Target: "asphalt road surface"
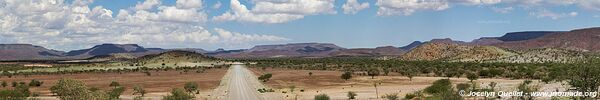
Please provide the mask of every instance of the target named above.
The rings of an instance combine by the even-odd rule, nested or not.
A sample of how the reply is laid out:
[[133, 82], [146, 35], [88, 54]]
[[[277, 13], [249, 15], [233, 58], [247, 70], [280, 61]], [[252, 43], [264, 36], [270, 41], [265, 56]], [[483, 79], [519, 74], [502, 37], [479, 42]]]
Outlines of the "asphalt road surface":
[[228, 97], [227, 95], [228, 100], [263, 100], [261, 96], [259, 94], [257, 90], [258, 85], [254, 84], [252, 84], [258, 82], [258, 80], [254, 77], [250, 71], [246, 69], [244, 65], [233, 65], [231, 66], [232, 68], [230, 74], [229, 82], [227, 92]]

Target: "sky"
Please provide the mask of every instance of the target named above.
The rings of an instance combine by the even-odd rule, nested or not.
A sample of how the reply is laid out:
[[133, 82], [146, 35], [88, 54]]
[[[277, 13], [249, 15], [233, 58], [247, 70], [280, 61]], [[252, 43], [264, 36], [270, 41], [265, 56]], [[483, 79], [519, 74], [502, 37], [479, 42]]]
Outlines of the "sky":
[[88, 48], [102, 43], [137, 44], [146, 47], [175, 48], [200, 48], [211, 50], [219, 48], [232, 49], [250, 48], [256, 45], [312, 42], [331, 43], [348, 48], [371, 48], [381, 46], [403, 46], [415, 41], [426, 41], [438, 38], [451, 38], [455, 40], [468, 41], [482, 37], [498, 37], [508, 32], [527, 31], [565, 31], [583, 28], [597, 27], [600, 23], [600, 0], [0, 0], [0, 44], [24, 43], [37, 45], [52, 49], [65, 51]]

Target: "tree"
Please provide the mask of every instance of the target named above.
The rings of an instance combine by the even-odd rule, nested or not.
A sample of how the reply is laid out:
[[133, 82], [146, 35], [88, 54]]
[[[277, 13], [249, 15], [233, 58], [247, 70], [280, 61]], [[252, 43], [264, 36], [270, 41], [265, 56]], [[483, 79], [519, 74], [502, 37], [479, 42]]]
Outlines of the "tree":
[[309, 76], [313, 76], [311, 75], [314, 73], [310, 72], [308, 74]]
[[314, 100], [330, 100], [330, 97], [328, 95], [324, 94], [318, 94], [320, 95], [316, 95], [314, 98]]
[[187, 92], [193, 94], [195, 92], [197, 95], [199, 92], [199, 88], [197, 83], [195, 82], [187, 82], [184, 87], [184, 88], [186, 91]]
[[138, 85], [135, 85], [133, 88], [133, 95], [137, 94], [141, 94], [142, 98], [146, 93], [146, 91], [142, 86]]
[[347, 97], [350, 99], [356, 99], [357, 94], [354, 92], [350, 91], [347, 93]]
[[179, 88], [176, 88], [172, 89], [172, 90], [169, 95], [163, 97], [162, 100], [191, 100], [195, 98], [195, 97], [191, 95], [184, 90]]
[[412, 78], [418, 74], [419, 72], [416, 68], [410, 67], [403, 67], [405, 68], [401, 71], [401, 75], [402, 73], [403, 75], [408, 77], [410, 82], [411, 80], [412, 82]]
[[119, 99], [119, 96], [125, 91], [125, 87], [118, 86], [118, 87], [111, 89], [113, 90], [108, 91], [109, 97], [111, 99]]
[[2, 81], [1, 85], [3, 86], [1, 87], [6, 87], [8, 85], [6, 81]]
[[490, 87], [491, 91], [495, 91], [495, 88], [497, 84], [496, 82], [491, 82], [491, 83], [487, 85]]
[[17, 86], [19, 83], [13, 81], [11, 84], [12, 87], [17, 87]]
[[383, 71], [385, 76], [387, 76], [389, 74], [390, 70], [390, 69], [386, 67], [382, 69], [384, 70], [381, 71]]
[[520, 99], [523, 100], [533, 100], [534, 98], [534, 96], [531, 96], [531, 93], [539, 90], [539, 86], [535, 85], [529, 85], [533, 82], [530, 80], [526, 80], [524, 81], [520, 84], [519, 85], [517, 88], [518, 91], [521, 91], [526, 94], [524, 96], [520, 96]]
[[342, 79], [347, 80], [351, 78], [352, 78], [352, 73], [350, 72], [346, 72], [342, 74], [341, 77]]
[[113, 81], [108, 85], [115, 88], [116, 88], [121, 85], [117, 82], [115, 81]]
[[475, 79], [476, 81], [479, 77], [480, 76], [475, 73], [472, 72], [467, 74], [467, 77], [472, 83]]
[[[597, 66], [597, 62], [593, 64], [595, 65], [588, 64], [584, 65], [580, 64], [572, 67], [570, 71], [567, 72], [569, 77], [567, 79], [570, 86], [574, 87], [577, 91], [582, 92], [591, 92], [598, 91], [598, 87], [600, 86], [600, 67]], [[593, 97], [580, 97], [582, 99], [591, 98]]]
[[367, 70], [367, 74], [372, 77], [373, 80], [374, 78], [374, 77], [379, 75], [380, 73], [379, 69], [374, 67], [372, 67]]

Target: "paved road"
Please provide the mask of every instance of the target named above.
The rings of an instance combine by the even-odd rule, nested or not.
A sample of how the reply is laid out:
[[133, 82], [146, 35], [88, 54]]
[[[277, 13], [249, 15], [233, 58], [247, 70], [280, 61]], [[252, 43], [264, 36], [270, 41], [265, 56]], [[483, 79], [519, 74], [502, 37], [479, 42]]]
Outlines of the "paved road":
[[245, 66], [241, 65], [232, 65], [230, 71], [229, 76], [230, 76], [228, 84], [227, 95], [228, 100], [263, 100], [261, 96], [259, 94], [256, 87], [258, 87], [259, 86], [255, 84], [261, 84], [256, 82], [258, 82], [258, 81], [250, 71], [245, 68]]

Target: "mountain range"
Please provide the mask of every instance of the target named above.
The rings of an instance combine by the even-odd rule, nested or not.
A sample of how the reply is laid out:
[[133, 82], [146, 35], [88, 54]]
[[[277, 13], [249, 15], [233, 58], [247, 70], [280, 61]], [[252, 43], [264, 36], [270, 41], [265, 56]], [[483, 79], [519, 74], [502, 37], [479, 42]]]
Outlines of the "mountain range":
[[[512, 56], [525, 53], [539, 53], [537, 52], [526, 52], [529, 50], [546, 51], [544, 49], [550, 48], [556, 52], [563, 52], [559, 50], [565, 50], [569, 52], [596, 52], [600, 51], [600, 44], [596, 43], [600, 38], [600, 28], [587, 28], [568, 31], [537, 31], [511, 32], [499, 37], [483, 37], [469, 42], [457, 41], [448, 38], [442, 39], [434, 39], [425, 42], [417, 41], [401, 47], [385, 46], [373, 48], [345, 48], [329, 43], [297, 43], [270, 45], [258, 45], [249, 49], [230, 50], [218, 49], [214, 51], [209, 51], [198, 48], [183, 48], [173, 49], [151, 48], [145, 48], [136, 44], [102, 44], [86, 49], [67, 51], [69, 52], [47, 49], [43, 47], [29, 44], [0, 44], [0, 60], [59, 60], [82, 59], [105, 58], [112, 58], [106, 55], [114, 55], [118, 58], [129, 58], [161, 53], [166, 51], [179, 50], [200, 53], [210, 56], [221, 58], [266, 58], [289, 57], [369, 57], [391, 56], [406, 59], [431, 60], [440, 59], [453, 59], [463, 61], [490, 59], [508, 59]], [[513, 59], [527, 59], [520, 57], [513, 57]], [[521, 52], [510, 52], [512, 51], [523, 51]]]

